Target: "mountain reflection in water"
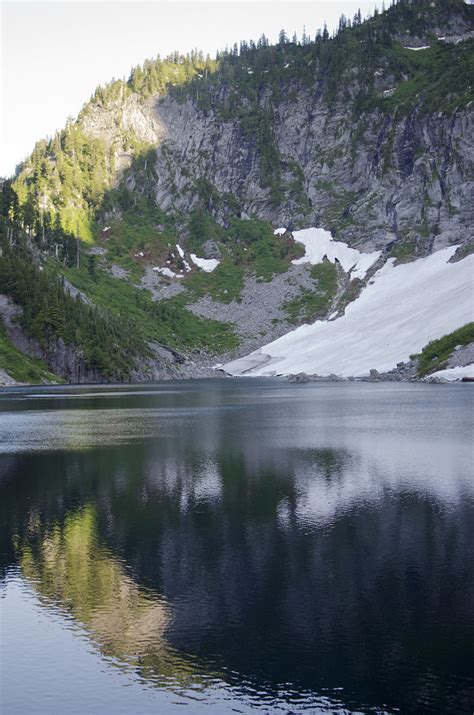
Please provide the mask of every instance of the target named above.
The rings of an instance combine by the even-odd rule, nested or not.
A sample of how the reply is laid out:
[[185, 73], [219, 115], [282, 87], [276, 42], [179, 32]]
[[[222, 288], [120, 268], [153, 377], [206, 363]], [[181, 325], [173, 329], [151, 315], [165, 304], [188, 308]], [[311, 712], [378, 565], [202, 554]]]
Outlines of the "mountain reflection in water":
[[104, 656], [126, 665], [160, 689], [205, 688], [221, 682], [239, 688], [231, 697], [233, 707], [246, 704], [246, 692], [258, 692], [262, 707], [395, 711], [469, 712], [474, 698], [474, 594], [472, 577], [474, 506], [469, 393], [421, 386], [354, 386], [299, 389], [252, 380], [252, 391], [244, 380], [242, 386], [210, 383], [178, 389], [109, 396], [103, 391], [19, 401], [0, 415], [0, 426], [20, 424], [19, 406], [27, 411], [28, 432], [21, 426], [0, 460], [1, 517], [4, 573], [17, 566], [45, 604], [57, 604], [83, 625]]

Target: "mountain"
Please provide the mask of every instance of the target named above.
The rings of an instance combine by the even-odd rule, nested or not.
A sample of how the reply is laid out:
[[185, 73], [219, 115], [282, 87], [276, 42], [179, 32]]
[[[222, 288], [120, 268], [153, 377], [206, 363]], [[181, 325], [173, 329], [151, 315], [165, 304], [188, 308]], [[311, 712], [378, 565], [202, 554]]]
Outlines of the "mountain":
[[[151, 60], [133, 69], [129, 79], [98, 88], [77, 118], [51, 139], [39, 142], [12, 180], [5, 182], [0, 273], [6, 339], [68, 380], [137, 379], [202, 374], [216, 362], [226, 363], [272, 342], [302, 323], [347, 320], [373, 279], [378, 282], [385, 265], [413, 263], [424, 276], [423, 259], [444, 250], [447, 261], [469, 262], [474, 243], [472, 191], [472, 77], [474, 73], [474, 9], [460, 0], [403, 0], [363, 22], [359, 13], [351, 20], [341, 17], [338, 32], [331, 38], [326, 30], [291, 41], [281, 32], [278, 44], [270, 45], [265, 37], [221, 52], [215, 60], [196, 52]], [[464, 306], [470, 297], [469, 279], [457, 313], [421, 333], [428, 342], [461, 327], [472, 314]], [[312, 248], [299, 241], [297, 232], [315, 225], [321, 229]], [[401, 360], [424, 345], [407, 341]], [[317, 244], [317, 260], [307, 258]], [[30, 283], [38, 294], [33, 305]], [[402, 280], [408, 269], [396, 271]], [[26, 270], [29, 285], [21, 285]]]

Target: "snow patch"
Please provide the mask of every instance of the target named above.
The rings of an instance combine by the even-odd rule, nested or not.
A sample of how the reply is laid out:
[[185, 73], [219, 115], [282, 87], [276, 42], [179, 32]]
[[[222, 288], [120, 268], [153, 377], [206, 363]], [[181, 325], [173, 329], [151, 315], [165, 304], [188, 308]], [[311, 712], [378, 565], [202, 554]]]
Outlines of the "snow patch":
[[406, 47], [404, 48], [410, 50], [415, 51], [419, 51], [423, 50], [428, 49], [431, 47], [429, 46], [422, 46], [418, 47]]
[[108, 227], [104, 227], [102, 230], [103, 234], [104, 233], [110, 230], [111, 228], [111, 226], [106, 226]]
[[166, 267], [163, 268], [159, 267], [153, 267], [153, 271], [170, 278], [183, 278], [183, 276], [178, 274], [177, 274], [170, 269]]
[[216, 259], [206, 259], [197, 257], [195, 254], [191, 253], [190, 257], [193, 263], [207, 273], [213, 272], [217, 267], [219, 265], [220, 261]]
[[[183, 262], [186, 272], [190, 272], [192, 269], [190, 265], [184, 258], [185, 254], [184, 251], [179, 244], [176, 244], [176, 248], [179, 255]], [[173, 258], [176, 257], [172, 253]], [[169, 261], [166, 262], [169, 263]]]
[[274, 235], [283, 235], [285, 234], [287, 230], [286, 228], [281, 227], [274, 230]]
[[[321, 263], [325, 257], [333, 264], [337, 260], [345, 271], [351, 273], [351, 278], [363, 279], [371, 266], [377, 261], [381, 254], [378, 250], [368, 254], [362, 253], [356, 249], [350, 247], [345, 243], [334, 240], [330, 232], [320, 228], [310, 228], [292, 232], [294, 239], [305, 246], [305, 255], [291, 262], [296, 265], [307, 263], [314, 265]], [[286, 230], [278, 229], [273, 233], [280, 235]]]
[[458, 246], [450, 246], [429, 256], [410, 263], [395, 266], [393, 257], [374, 275], [372, 284], [365, 286], [358, 299], [348, 305], [343, 316], [333, 321], [318, 321], [311, 325], [304, 325], [245, 357], [227, 364], [224, 369], [231, 374], [271, 375], [304, 372], [308, 374], [354, 376], [367, 375], [372, 368], [385, 372], [395, 367], [398, 362], [407, 362], [411, 354], [420, 352], [427, 343], [451, 332], [474, 320], [474, 254], [454, 263], [448, 263]]
[[472, 364], [462, 367], [449, 368], [437, 371], [431, 375], [427, 378], [436, 377], [443, 378], [449, 381], [454, 381], [462, 379], [464, 377], [469, 377], [474, 379], [474, 362]]

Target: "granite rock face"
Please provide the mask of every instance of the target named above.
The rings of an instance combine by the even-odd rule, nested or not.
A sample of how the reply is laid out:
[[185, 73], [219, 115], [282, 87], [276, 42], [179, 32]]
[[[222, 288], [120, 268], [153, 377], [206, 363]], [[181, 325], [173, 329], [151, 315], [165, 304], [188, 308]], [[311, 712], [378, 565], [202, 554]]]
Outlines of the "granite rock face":
[[[386, 249], [397, 243], [410, 243], [420, 256], [454, 243], [466, 243], [474, 238], [474, 212], [472, 170], [474, 155], [472, 111], [468, 108], [446, 115], [409, 115], [395, 121], [390, 115], [377, 112], [362, 117], [355, 123], [348, 108], [342, 104], [329, 108], [317, 94], [301, 89], [292, 100], [283, 100], [274, 111], [273, 139], [281, 160], [283, 197], [277, 206], [273, 203], [269, 188], [263, 185], [259, 151], [257, 143], [243, 133], [238, 121], [223, 121], [216, 112], [200, 110], [192, 99], [180, 104], [170, 96], [158, 98], [140, 116], [143, 122], [147, 116], [148, 129], [140, 125], [143, 137], [153, 138], [156, 149], [155, 167], [146, 190], [152, 191], [162, 209], [187, 212], [198, 202], [197, 181], [206, 179], [218, 195], [232, 195], [239, 202], [243, 215], [254, 215], [290, 228], [317, 225], [333, 231], [339, 239], [366, 251]], [[132, 188], [141, 188], [130, 158], [127, 170], [127, 183]], [[225, 224], [225, 208], [216, 209], [217, 217]], [[298, 192], [289, 189], [298, 174]], [[126, 166], [126, 160], [122, 157], [118, 165]], [[93, 126], [96, 133], [103, 122]]]
[[[155, 149], [149, 161], [154, 163], [153, 171], [147, 173], [147, 186], [135, 170], [133, 156], [117, 150], [116, 165], [129, 188], [152, 192], [162, 209], [187, 212], [199, 201], [198, 182], [205, 179], [219, 196], [233, 196], [240, 205], [242, 215], [254, 215], [289, 228], [317, 225], [333, 231], [339, 239], [367, 251], [385, 249], [396, 242], [412, 244], [420, 256], [454, 243], [465, 243], [474, 238], [474, 211], [472, 173], [474, 154], [472, 112], [469, 107], [449, 115], [412, 114], [396, 119], [388, 113], [376, 111], [354, 120], [350, 107], [341, 103], [329, 107], [317, 92], [295, 87], [291, 99], [283, 98], [273, 110], [273, 142], [280, 158], [282, 191], [282, 200], [275, 206], [269, 189], [262, 180], [261, 158], [257, 142], [243, 132], [238, 120], [225, 121], [214, 110], [201, 110], [191, 98], [182, 103], [168, 95], [143, 101], [135, 95], [126, 99], [120, 129], [114, 120], [115, 108], [102, 109], [87, 115], [83, 127], [85, 131], [118, 146], [117, 140], [125, 125], [136, 133], [137, 137]], [[226, 206], [214, 210], [218, 219], [225, 224]]]

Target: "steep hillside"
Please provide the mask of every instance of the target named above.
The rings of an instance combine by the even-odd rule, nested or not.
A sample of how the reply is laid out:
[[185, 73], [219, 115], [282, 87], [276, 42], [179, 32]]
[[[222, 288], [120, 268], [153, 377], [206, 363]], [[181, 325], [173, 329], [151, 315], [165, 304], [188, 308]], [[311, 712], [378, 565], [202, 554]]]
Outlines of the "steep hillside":
[[[214, 60], [197, 53], [153, 60], [133, 69], [127, 82], [117, 81], [97, 90], [76, 119], [49, 141], [40, 141], [13, 181], [4, 185], [4, 261], [22, 245], [36, 267], [55, 275], [85, 310], [122, 324], [129, 319], [127, 359], [98, 369], [84, 336], [50, 326], [49, 347], [41, 353], [51, 367], [65, 374], [51, 347], [60, 339], [84, 356], [99, 380], [189, 374], [189, 364], [206, 366], [245, 354], [279, 337], [301, 323], [340, 314], [390, 256], [400, 262], [419, 259], [446, 247], [462, 245], [467, 256], [474, 240], [472, 196], [473, 136], [474, 8], [460, 0], [403, 0], [368, 20], [343, 18], [333, 39], [326, 31], [291, 41], [282, 33], [276, 46], [263, 38], [222, 53]], [[315, 265], [301, 260], [305, 251], [293, 232], [312, 226], [324, 228], [339, 242], [338, 257], [350, 249], [377, 256], [364, 273], [322, 254]], [[4, 291], [24, 309], [24, 302], [10, 289]], [[274, 235], [276, 225], [289, 229], [282, 235]], [[101, 347], [110, 352], [108, 337]]]

